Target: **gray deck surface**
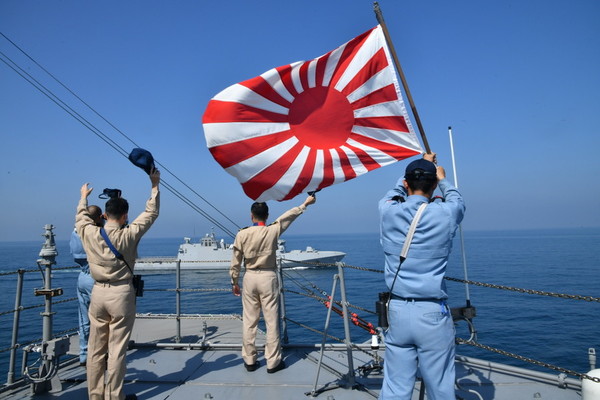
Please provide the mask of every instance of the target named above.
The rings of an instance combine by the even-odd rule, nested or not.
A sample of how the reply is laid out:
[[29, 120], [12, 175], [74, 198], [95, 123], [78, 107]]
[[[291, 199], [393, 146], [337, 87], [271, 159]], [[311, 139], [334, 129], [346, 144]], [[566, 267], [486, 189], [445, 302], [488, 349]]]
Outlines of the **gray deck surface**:
[[[285, 347], [284, 357], [287, 368], [274, 374], [268, 374], [259, 348], [260, 368], [253, 372], [246, 372], [240, 354], [241, 332], [241, 317], [228, 315], [204, 315], [181, 320], [181, 342], [189, 344], [202, 342], [206, 322], [206, 343], [211, 346], [207, 349], [171, 349], [155, 345], [173, 343], [176, 332], [176, 320], [172, 318], [161, 319], [138, 315], [131, 339], [136, 342], [127, 357], [126, 393], [137, 393], [139, 400], [162, 399], [176, 400], [191, 399], [311, 399], [305, 394], [313, 390], [317, 371], [318, 349], [311, 345]], [[457, 390], [457, 395], [466, 400], [481, 398], [467, 390], [476, 390], [483, 399], [513, 400], [538, 398], [545, 399], [582, 399], [576, 388], [560, 389], [557, 384], [548, 383], [542, 378], [524, 376], [514, 372], [500, 372], [492, 369], [493, 364], [457, 357], [457, 379], [464, 390]], [[377, 399], [382, 380], [382, 374], [374, 373], [364, 377], [356, 373], [357, 388], [348, 388], [344, 376], [348, 371], [346, 349], [330, 349], [326, 351], [323, 361], [324, 365], [320, 372], [317, 389], [328, 387], [333, 388], [318, 395], [317, 399], [336, 400]], [[84, 369], [74, 360], [58, 372], [63, 385], [61, 392], [32, 396], [27, 385], [1, 394], [0, 399], [87, 399], [87, 389]], [[372, 362], [372, 357], [362, 351], [353, 351], [354, 370]], [[413, 400], [419, 399], [419, 384], [416, 384]], [[264, 344], [264, 334], [260, 331], [257, 344]]]

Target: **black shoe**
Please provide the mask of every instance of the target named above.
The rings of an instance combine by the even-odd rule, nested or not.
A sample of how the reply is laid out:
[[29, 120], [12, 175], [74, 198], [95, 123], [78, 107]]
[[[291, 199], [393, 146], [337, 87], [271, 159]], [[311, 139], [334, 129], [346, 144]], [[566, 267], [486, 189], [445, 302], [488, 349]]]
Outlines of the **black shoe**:
[[125, 396], [125, 400], [137, 400], [138, 398], [136, 394], [129, 394]]
[[250, 365], [245, 363], [244, 362], [244, 366], [248, 372], [252, 372], [256, 370], [259, 366], [260, 365], [258, 361], [254, 362], [256, 363]]
[[273, 368], [267, 369], [267, 373], [274, 373], [279, 371], [285, 368], [286, 366], [283, 360], [281, 360], [279, 364]]
[[82, 362], [79, 363], [80, 367], [86, 368], [86, 361]]

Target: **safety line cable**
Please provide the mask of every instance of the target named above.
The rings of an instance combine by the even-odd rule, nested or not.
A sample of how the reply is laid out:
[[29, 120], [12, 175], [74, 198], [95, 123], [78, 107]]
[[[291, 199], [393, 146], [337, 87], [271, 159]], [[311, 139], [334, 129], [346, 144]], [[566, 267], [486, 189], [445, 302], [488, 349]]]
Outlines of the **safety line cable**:
[[[304, 289], [305, 291], [314, 295], [314, 290], [318, 291], [322, 296], [326, 297], [328, 294], [326, 291], [320, 288], [310, 281], [301, 273], [293, 269], [290, 271], [282, 270], [285, 277], [293, 282], [298, 286]], [[305, 285], [299, 282], [295, 279], [291, 277], [290, 273], [292, 270], [300, 278], [307, 282], [306, 283], [312, 287], [312, 290]]]
[[[284, 272], [284, 276], [306, 292], [305, 294], [288, 289], [284, 289], [284, 291], [304, 296], [315, 299], [324, 305], [328, 308], [331, 306], [332, 311], [336, 312], [339, 316], [343, 317], [343, 310], [333, 305], [334, 303], [340, 307], [344, 307], [341, 301], [332, 300], [331, 296], [326, 292], [307, 279], [296, 271], [294, 271], [315, 289], [321, 292], [322, 297], [316, 295], [314, 291], [291, 277], [289, 273]], [[356, 313], [349, 313], [348, 320], [358, 327], [362, 328], [372, 334], [375, 332], [375, 326], [361, 317]], [[363, 310], [372, 314], [376, 314], [376, 313], [365, 309], [361, 307], [354, 306], [349, 303], [346, 303], [347, 306]]]
[[525, 362], [550, 369], [570, 375], [578, 377], [582, 379], [588, 379], [597, 383], [600, 383], [600, 378], [586, 374], [566, 369], [555, 365], [540, 361], [496, 348], [473, 341], [467, 341], [457, 337], [455, 340], [457, 344], [464, 344], [468, 345], [509, 357]]

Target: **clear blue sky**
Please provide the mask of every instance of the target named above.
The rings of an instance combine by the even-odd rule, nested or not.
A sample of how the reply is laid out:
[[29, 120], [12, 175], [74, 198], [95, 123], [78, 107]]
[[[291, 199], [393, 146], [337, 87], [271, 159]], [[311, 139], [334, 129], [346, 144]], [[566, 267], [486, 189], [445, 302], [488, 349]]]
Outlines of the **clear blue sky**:
[[[464, 226], [466, 230], [516, 229], [600, 226], [600, 110], [600, 3], [593, 0], [571, 1], [379, 1], [431, 146], [451, 176], [451, 163], [447, 127], [453, 126], [460, 188], [468, 205]], [[105, 1], [101, 2], [6, 0], [0, 1], [0, 30], [139, 145], [150, 150], [158, 160], [240, 226], [248, 225], [250, 202], [235, 179], [220, 168], [207, 151], [201, 123], [202, 114], [210, 98], [229, 85], [253, 77], [273, 67], [320, 56], [377, 24], [371, 1], [323, 0], [287, 1]], [[131, 218], [141, 211], [150, 187], [147, 176], [2, 63], [0, 67], [0, 240], [40, 240], [43, 224], [55, 224], [58, 239], [69, 238], [81, 184], [88, 181], [95, 189], [90, 201], [104, 205], [96, 196], [104, 187], [121, 188], [131, 204]], [[403, 173], [406, 160], [320, 192], [317, 203], [291, 228], [290, 233], [374, 232], [378, 230], [377, 201]], [[164, 189], [160, 217], [148, 235], [154, 237], [198, 236], [208, 231], [212, 224]], [[0, 36], [0, 49], [128, 151], [134, 146], [82, 106]], [[211, 208], [164, 171], [163, 178], [207, 211]], [[286, 203], [270, 203], [273, 216], [303, 201], [304, 195]]]

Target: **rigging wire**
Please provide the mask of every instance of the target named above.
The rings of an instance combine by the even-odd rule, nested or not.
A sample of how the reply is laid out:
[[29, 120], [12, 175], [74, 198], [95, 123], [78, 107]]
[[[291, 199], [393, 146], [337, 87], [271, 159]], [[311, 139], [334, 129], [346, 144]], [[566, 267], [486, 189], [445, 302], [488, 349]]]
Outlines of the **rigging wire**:
[[166, 182], [162, 181], [161, 183], [173, 194], [205, 218], [217, 226], [226, 233], [233, 238], [235, 238], [235, 233], [234, 233], [214, 218], [207, 213], [177, 190], [171, 185]]
[[127, 158], [127, 152], [123, 149], [115, 142], [96, 128], [86, 119], [79, 114], [54, 94], [36, 79], [23, 69], [16, 64], [13, 60], [0, 50], [0, 60], [38, 90], [75, 119], [115, 150]]
[[[0, 51], [0, 60], [3, 62], [24, 79], [75, 119], [124, 157], [128, 159], [128, 152], [110, 138], [86, 119], [59, 98], [55, 94], [16, 64], [10, 57]], [[162, 183], [164, 187], [201, 215], [217, 226], [231, 237], [235, 237], [235, 234], [217, 220], [212, 217], [166, 181], [162, 179]], [[6, 60], [4, 58], [8, 59], [10, 63]]]
[[[1, 56], [0, 60], [38, 90], [93, 133], [124, 157], [128, 158], [128, 152], [120, 146], [113, 140], [63, 101], [49, 89], [22, 68], [7, 55], [0, 51]], [[76, 98], [95, 114], [109, 125], [135, 146], [140, 147], [139, 145], [109, 121], [75, 93], [4, 34], [0, 31], [0, 35], [4, 38], [72, 95]], [[177, 197], [211, 222], [217, 226], [230, 236], [235, 237], [234, 233], [207, 213], [178, 191], [171, 185], [167, 183], [163, 180], [163, 185]], [[210, 202], [183, 181], [163, 164], [155, 160], [158, 165], [206, 203], [214, 210], [239, 229], [238, 225], [219, 210]]]
[[[141, 147], [122, 131], [113, 124], [79, 96], [68, 87], [61, 81], [45, 68], [34, 59], [26, 52], [9, 38], [0, 31], [0, 35], [3, 37], [36, 65], [52, 78], [55, 81], [71, 94], [95, 114], [135, 146]], [[157, 164], [182, 184], [206, 203], [218, 213], [239, 229], [241, 228], [238, 225], [219, 210], [210, 202], [183, 181], [165, 166], [158, 161], [156, 161]]]

